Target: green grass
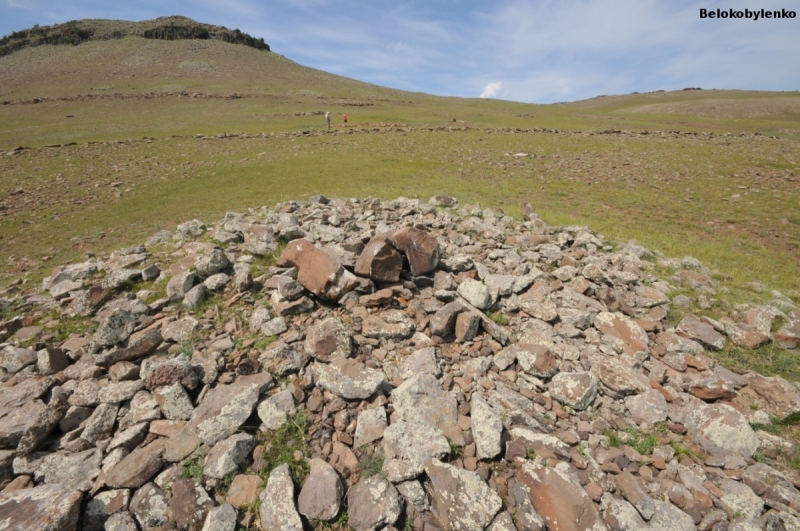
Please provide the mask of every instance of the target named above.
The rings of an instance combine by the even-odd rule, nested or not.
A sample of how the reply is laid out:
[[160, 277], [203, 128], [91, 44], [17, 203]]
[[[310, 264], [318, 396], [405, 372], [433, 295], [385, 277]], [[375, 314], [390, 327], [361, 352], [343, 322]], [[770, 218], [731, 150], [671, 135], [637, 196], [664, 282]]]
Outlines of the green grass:
[[359, 463], [359, 465], [361, 472], [364, 477], [368, 477], [377, 476], [383, 478], [385, 477], [385, 473], [383, 470], [383, 466], [385, 458], [382, 446], [377, 445], [373, 448], [371, 452], [365, 452]]
[[624, 431], [632, 437], [626, 444], [632, 447], [641, 455], [650, 455], [655, 447], [659, 444], [658, 440], [653, 434], [644, 432], [636, 428], [628, 428]]
[[622, 442], [618, 434], [613, 430], [608, 429], [605, 431], [605, 435], [608, 439], [608, 443], [610, 447], [617, 448], [621, 446]]
[[448, 442], [450, 449], [450, 456], [454, 459], [458, 459], [461, 455], [461, 448], [456, 442], [449, 438], [448, 437]]
[[490, 312], [487, 316], [494, 322], [500, 325], [507, 325], [509, 321], [506, 316], [499, 312]]
[[675, 453], [676, 458], [680, 461], [686, 458], [700, 458], [700, 455], [678, 441], [674, 440], [670, 442], [670, 445], [673, 449]]
[[[309, 471], [307, 460], [309, 453], [306, 437], [309, 425], [307, 416], [301, 410], [294, 415], [289, 417], [277, 430], [258, 434], [258, 441], [264, 445], [262, 457], [266, 461], [266, 465], [257, 473], [266, 481], [273, 470], [284, 463], [288, 464], [295, 484], [301, 485]], [[298, 452], [299, 456], [294, 453]]]
[[202, 453], [193, 458], [188, 460], [185, 464], [182, 473], [183, 478], [191, 479], [197, 482], [201, 481], [203, 474], [203, 462], [206, 454]]

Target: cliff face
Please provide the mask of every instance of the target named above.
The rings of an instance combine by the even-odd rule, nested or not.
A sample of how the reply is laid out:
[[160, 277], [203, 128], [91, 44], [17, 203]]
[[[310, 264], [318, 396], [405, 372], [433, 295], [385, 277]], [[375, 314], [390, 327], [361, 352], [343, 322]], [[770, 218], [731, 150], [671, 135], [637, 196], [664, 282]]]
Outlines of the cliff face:
[[128, 36], [137, 36], [149, 39], [171, 40], [190, 39], [215, 39], [235, 44], [239, 44], [270, 52], [270, 46], [261, 38], [257, 39], [237, 29], [231, 30], [224, 27], [199, 23], [186, 17], [173, 16], [138, 22], [114, 20], [88, 19], [41, 27], [36, 26], [32, 28], [15, 32], [0, 39], [0, 56], [8, 55], [24, 48], [48, 44], [53, 45], [78, 45], [88, 41], [118, 39]]

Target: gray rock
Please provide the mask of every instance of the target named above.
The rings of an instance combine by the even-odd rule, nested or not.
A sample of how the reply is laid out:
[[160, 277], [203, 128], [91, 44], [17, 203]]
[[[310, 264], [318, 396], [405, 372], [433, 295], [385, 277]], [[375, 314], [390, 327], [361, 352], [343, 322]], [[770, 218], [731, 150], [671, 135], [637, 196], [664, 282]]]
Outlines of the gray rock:
[[404, 380], [409, 378], [416, 374], [431, 374], [438, 378], [441, 374], [441, 369], [436, 359], [435, 348], [429, 347], [414, 351], [410, 355], [406, 356], [398, 355], [396, 361], [385, 360], [383, 366], [384, 371], [388, 379], [393, 380], [399, 379]]
[[609, 492], [604, 492], [601, 501], [601, 509], [604, 520], [611, 529], [622, 531], [637, 531], [649, 528], [634, 506], [626, 500], [612, 496]]
[[402, 510], [402, 504], [400, 496], [395, 487], [386, 480], [374, 476], [361, 479], [358, 483], [350, 488], [347, 494], [348, 508], [348, 524], [356, 531], [371, 531], [396, 522]]
[[198, 258], [195, 262], [196, 273], [202, 278], [208, 278], [222, 271], [228, 267], [230, 262], [222, 249], [217, 248], [212, 250], [209, 254]]
[[116, 448], [122, 447], [128, 450], [132, 450], [142, 442], [149, 431], [149, 423], [141, 422], [143, 423], [136, 424], [124, 430], [121, 430], [116, 433], [108, 446], [107, 451], [110, 451]]
[[274, 336], [279, 335], [285, 332], [288, 328], [284, 317], [277, 317], [262, 324], [259, 330], [262, 335], [269, 336]]
[[238, 511], [233, 505], [226, 503], [210, 510], [207, 515], [205, 522], [201, 531], [235, 531]]
[[133, 316], [127, 311], [120, 309], [115, 309], [103, 319], [102, 319], [98, 328], [93, 337], [94, 343], [99, 347], [103, 347], [112, 346], [127, 339], [135, 328], [136, 322]]
[[692, 408], [687, 415], [684, 422], [690, 435], [708, 452], [715, 453], [722, 451], [736, 452], [745, 457], [751, 457], [758, 447], [758, 440], [745, 416], [732, 407], [725, 404], [702, 404]]
[[222, 479], [229, 474], [239, 469], [239, 466], [243, 464], [249, 455], [255, 445], [255, 440], [252, 435], [245, 433], [237, 433], [215, 444], [207, 456], [205, 462], [203, 470], [204, 475], [214, 478]]
[[37, 363], [38, 357], [36, 351], [24, 348], [20, 348], [9, 345], [0, 350], [0, 367], [13, 374], [18, 372], [27, 366]]
[[102, 458], [102, 452], [98, 449], [91, 449], [72, 454], [59, 452], [46, 455], [35, 472], [34, 479], [38, 482], [43, 482], [47, 484], [54, 484], [58, 483], [69, 485], [73, 490], [87, 491], [91, 489], [95, 478], [99, 475]]
[[118, 404], [100, 404], [95, 409], [91, 416], [84, 422], [84, 430], [80, 437], [91, 443], [95, 443], [99, 440], [108, 438], [111, 434], [117, 415], [119, 408]]
[[18, 490], [0, 494], [0, 530], [7, 531], [15, 530], [36, 531], [75, 531], [80, 515], [83, 493], [66, 484], [56, 483]]
[[476, 446], [476, 456], [480, 459], [490, 459], [501, 453], [501, 438], [503, 426], [500, 414], [492, 408], [490, 404], [479, 394], [473, 393], [471, 403], [471, 429]]
[[306, 338], [304, 344], [305, 352], [318, 361], [329, 362], [335, 359], [347, 358], [351, 356], [352, 352], [352, 342], [349, 332], [340, 319], [331, 317], [309, 327], [306, 331]]
[[638, 424], [645, 422], [651, 425], [666, 420], [668, 415], [667, 407], [667, 403], [664, 397], [658, 390], [652, 389], [638, 395], [630, 396], [625, 396], [625, 405], [631, 414], [631, 419]]
[[424, 488], [418, 480], [411, 480], [396, 484], [397, 490], [405, 499], [411, 505], [419, 512], [430, 510], [430, 503]]
[[447, 438], [441, 429], [421, 422], [411, 423], [398, 420], [385, 429], [382, 443], [385, 457], [383, 468], [386, 478], [394, 483], [415, 478], [423, 472], [425, 463], [431, 457], [440, 459], [450, 453], [450, 448]]
[[423, 423], [437, 427], [443, 431], [447, 437], [459, 445], [464, 445], [464, 438], [462, 432], [457, 423], [457, 402], [455, 396], [443, 390], [441, 385], [433, 375], [427, 374], [419, 374], [410, 378], [392, 392], [392, 401], [397, 419], [412, 423]]
[[436, 459], [430, 459], [424, 467], [432, 485], [432, 510], [445, 531], [477, 531], [485, 529], [491, 522], [502, 507], [502, 501], [500, 497], [478, 474], [443, 463]]
[[192, 272], [187, 271], [173, 276], [169, 281], [167, 285], [167, 296], [170, 301], [178, 301], [183, 299], [187, 293], [191, 290], [195, 283], [196, 279], [196, 275]]
[[279, 531], [295, 531], [303, 529], [303, 525], [294, 503], [294, 486], [288, 464], [283, 464], [273, 470], [269, 477], [266, 487], [259, 496], [261, 503], [259, 512], [261, 525], [264, 529]]
[[130, 505], [130, 511], [142, 529], [149, 529], [163, 525], [167, 523], [170, 517], [169, 510], [169, 504], [165, 492], [152, 483], [148, 483], [137, 490], [132, 497]]
[[218, 291], [223, 289], [231, 281], [230, 276], [224, 273], [218, 273], [208, 277], [203, 283], [207, 290], [212, 291]]
[[144, 382], [140, 380], [131, 381], [113, 382], [101, 387], [95, 380], [81, 380], [73, 393], [69, 398], [68, 404], [78, 406], [95, 406], [101, 403], [119, 403], [133, 398], [135, 394], [142, 390], [144, 386]]
[[341, 499], [343, 494], [343, 487], [342, 482], [334, 468], [322, 459], [315, 458], [310, 461], [310, 472], [303, 485], [298, 500], [298, 511], [309, 519], [327, 521], [333, 519], [339, 512]]
[[314, 369], [318, 377], [317, 384], [321, 387], [345, 399], [351, 400], [358, 399], [365, 399], [374, 394], [378, 387], [386, 381], [386, 376], [382, 371], [368, 368], [364, 364], [352, 359], [340, 359], [335, 359], [329, 364], [315, 364]]
[[290, 373], [299, 371], [308, 364], [310, 357], [302, 346], [296, 343], [288, 344], [281, 341], [276, 341], [267, 347], [267, 349], [260, 355], [259, 360], [264, 370], [269, 372], [278, 376], [284, 376]]
[[104, 528], [105, 531], [138, 531], [137, 525], [130, 513], [126, 511], [118, 513], [112, 515], [105, 521]]
[[159, 387], [153, 391], [153, 395], [157, 402], [161, 411], [168, 420], [188, 420], [192, 417], [194, 410], [191, 400], [184, 388], [180, 383], [175, 383], [171, 385]]
[[552, 379], [550, 386], [550, 390], [551, 396], [562, 404], [579, 411], [585, 409], [591, 405], [597, 396], [597, 392], [598, 382], [596, 377], [588, 372], [581, 372], [579, 373], [558, 373]]
[[188, 316], [166, 324], [165, 324], [162, 329], [161, 335], [165, 341], [172, 341], [181, 344], [189, 340], [193, 332], [198, 328], [199, 324], [196, 319]]
[[182, 304], [189, 308], [195, 308], [199, 306], [206, 299], [207, 295], [207, 290], [204, 284], [199, 284], [190, 289], [185, 295]]
[[235, 433], [251, 414], [258, 400], [262, 386], [258, 383], [242, 383], [238, 381], [231, 385], [222, 385], [212, 389], [196, 409], [193, 416], [184, 429], [196, 435], [199, 439], [207, 444], [213, 444]]
[[383, 437], [384, 432], [387, 426], [387, 419], [385, 407], [380, 407], [367, 409], [360, 412], [357, 419], [353, 448], [356, 449], [370, 443]]
[[482, 282], [471, 279], [465, 279], [459, 286], [457, 292], [462, 297], [468, 302], [480, 310], [484, 310], [488, 308], [491, 302], [491, 297], [488, 289]]
[[279, 392], [260, 403], [257, 408], [257, 412], [265, 427], [270, 430], [277, 430], [286, 421], [287, 415], [295, 414], [294, 399], [290, 391], [288, 389]]
[[69, 366], [69, 360], [64, 351], [54, 348], [46, 348], [37, 352], [37, 366], [38, 370], [41, 375], [49, 375], [57, 373], [63, 370]]
[[109, 517], [116, 513], [123, 511], [127, 511], [131, 496], [130, 490], [125, 489], [109, 490], [98, 493], [92, 499], [87, 502], [82, 521], [82, 529], [85, 531], [102, 531], [105, 523]]
[[398, 310], [391, 310], [381, 314], [374, 314], [367, 317], [362, 324], [362, 335], [368, 338], [395, 340], [405, 339], [413, 335], [416, 328], [416, 323], [404, 313]]

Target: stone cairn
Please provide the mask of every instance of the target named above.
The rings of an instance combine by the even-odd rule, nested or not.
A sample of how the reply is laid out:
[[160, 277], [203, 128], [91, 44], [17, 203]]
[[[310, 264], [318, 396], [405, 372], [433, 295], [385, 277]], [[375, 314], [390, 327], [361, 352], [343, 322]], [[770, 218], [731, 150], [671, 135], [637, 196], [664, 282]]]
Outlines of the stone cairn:
[[687, 314], [677, 326], [669, 320], [669, 308], [686, 303], [686, 295], [671, 295], [680, 284], [694, 288], [701, 307], [716, 294], [710, 272], [693, 258], [668, 259], [632, 243], [614, 250], [585, 227], [549, 227], [525, 204], [521, 223], [495, 208], [460, 207], [454, 198], [331, 201], [319, 195], [306, 202], [289, 202], [243, 214], [229, 213], [213, 228], [194, 220], [109, 256], [55, 268], [39, 289], [15, 282], [0, 299], [5, 320], [0, 329], [0, 530], [261, 529], [265, 530], [413, 528], [428, 531], [641, 530], [800, 530], [800, 475], [780, 466], [780, 455], [797, 456], [796, 444], [763, 428], [800, 410], [800, 390], [782, 378], [733, 373], [705, 354], [732, 344], [750, 349], [771, 341], [793, 349], [800, 341], [800, 311], [778, 291], [770, 305], [735, 307], [722, 319]]

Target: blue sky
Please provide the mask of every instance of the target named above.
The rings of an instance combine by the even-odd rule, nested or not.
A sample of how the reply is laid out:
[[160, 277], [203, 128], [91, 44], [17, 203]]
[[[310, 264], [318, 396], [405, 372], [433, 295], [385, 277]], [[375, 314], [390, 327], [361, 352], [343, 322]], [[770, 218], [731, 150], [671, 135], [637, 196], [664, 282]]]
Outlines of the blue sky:
[[[537, 103], [580, 100], [598, 95], [680, 89], [686, 87], [769, 90], [800, 90], [800, 1], [796, 0], [590, 0], [498, 0], [493, 2], [460, 0], [398, 1], [370, 0], [201, 0], [197, 1], [127, 0], [121, 3], [96, 0], [0, 0], [0, 36], [38, 24], [45, 25], [83, 18], [142, 20], [178, 14], [203, 22], [239, 29], [268, 42], [274, 51], [304, 65], [380, 85], [441, 95], [496, 98]], [[793, 20], [699, 19], [699, 9], [794, 9], [799, 15]]]

